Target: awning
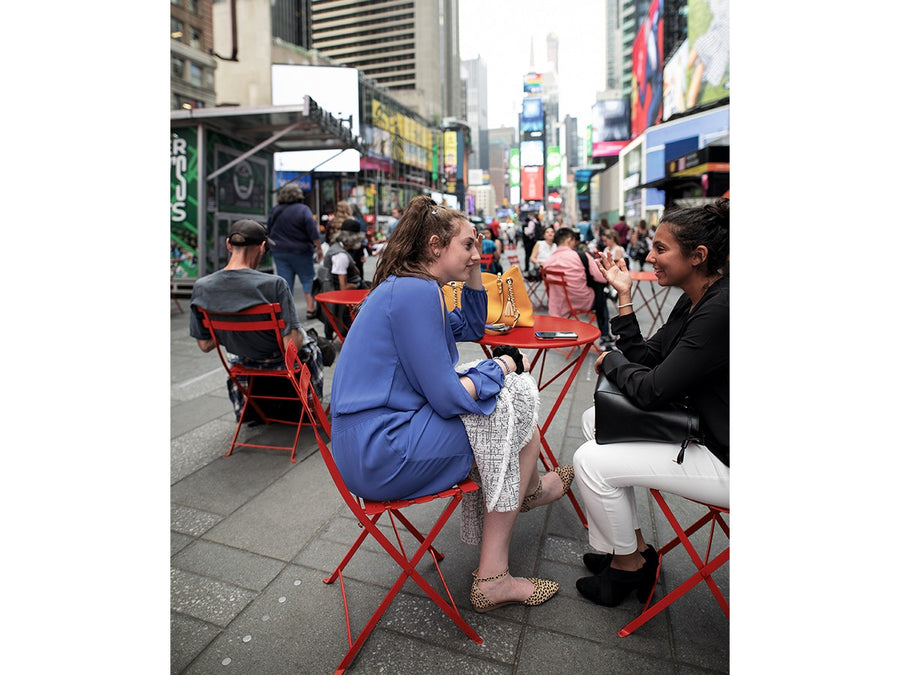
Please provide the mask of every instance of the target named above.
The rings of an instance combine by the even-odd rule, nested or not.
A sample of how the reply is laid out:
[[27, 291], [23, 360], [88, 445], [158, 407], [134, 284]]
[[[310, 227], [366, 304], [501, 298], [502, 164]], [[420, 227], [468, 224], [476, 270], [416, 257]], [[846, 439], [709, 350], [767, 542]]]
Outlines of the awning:
[[171, 111], [171, 127], [176, 128], [200, 123], [211, 129], [255, 146], [257, 150], [265, 148], [272, 152], [283, 152], [309, 150], [350, 149], [364, 152], [364, 142], [339, 120], [322, 108], [308, 96], [304, 96], [304, 104], [287, 106], [228, 106]]

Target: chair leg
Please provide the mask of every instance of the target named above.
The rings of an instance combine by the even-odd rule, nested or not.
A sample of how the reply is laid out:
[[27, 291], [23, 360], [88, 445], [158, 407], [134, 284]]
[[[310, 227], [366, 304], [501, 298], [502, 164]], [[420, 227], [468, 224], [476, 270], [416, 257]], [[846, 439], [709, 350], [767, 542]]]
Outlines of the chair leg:
[[[713, 537], [718, 524], [729, 537], [729, 530], [720, 513], [711, 509], [686, 529], [682, 528], [660, 493], [654, 489], [649, 490], [677, 536], [660, 548], [658, 552], [660, 562], [655, 583], [641, 613], [618, 632], [619, 637], [626, 637], [692, 589], [702, 580], [707, 584], [727, 618], [730, 617], [729, 604], [711, 575], [730, 558], [730, 547], [727, 547], [710, 562], [709, 558]], [[683, 546], [697, 569], [690, 577], [653, 605], [651, 604], [661, 569], [663, 556], [679, 545]], [[712, 521], [707, 542], [705, 559], [701, 559], [688, 537], [710, 521]]]
[[[451, 603], [447, 602], [421, 574], [415, 569], [426, 552], [431, 552], [434, 558], [433, 542], [461, 500], [461, 493], [452, 498], [426, 537], [422, 540], [420, 545], [412, 557], [407, 559], [375, 525], [379, 515], [362, 524], [368, 534], [375, 538], [402, 569], [401, 573], [364, 627], [350, 645], [336, 672], [343, 672], [350, 664], [407, 579], [412, 579], [445, 614], [476, 644], [482, 644], [483, 640], [478, 634], [462, 617], [447, 589]], [[341, 572], [366, 535], [362, 533], [335, 572], [331, 576], [332, 582], [335, 575], [340, 577], [343, 591], [343, 581]], [[344, 601], [349, 633], [349, 612], [345, 594]], [[435, 566], [439, 568], [435, 557]], [[443, 584], [443, 575], [439, 574]], [[405, 517], [399, 519], [405, 521]]]

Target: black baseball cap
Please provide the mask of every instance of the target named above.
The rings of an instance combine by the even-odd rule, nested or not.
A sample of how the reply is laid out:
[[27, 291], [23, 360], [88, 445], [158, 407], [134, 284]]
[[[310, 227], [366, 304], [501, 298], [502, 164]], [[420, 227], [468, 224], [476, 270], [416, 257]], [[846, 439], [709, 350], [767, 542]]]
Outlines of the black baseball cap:
[[[276, 245], [268, 236], [267, 228], [259, 222], [249, 219], [241, 219], [232, 224], [229, 231], [228, 238], [232, 246], [238, 246], [257, 245], [265, 241], [270, 248]], [[236, 242], [233, 235], [240, 235], [240, 240]]]

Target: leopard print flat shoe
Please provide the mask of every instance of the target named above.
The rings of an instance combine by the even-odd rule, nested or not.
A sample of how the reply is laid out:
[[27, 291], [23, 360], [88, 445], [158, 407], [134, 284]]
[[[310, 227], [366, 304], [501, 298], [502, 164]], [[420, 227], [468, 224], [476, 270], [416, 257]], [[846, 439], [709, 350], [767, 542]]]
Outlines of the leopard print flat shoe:
[[[556, 466], [552, 471], [560, 476], [563, 486], [563, 491], [560, 498], [564, 497], [569, 491], [574, 478], [574, 469], [572, 465]], [[527, 512], [532, 508], [533, 503], [543, 491], [542, 481], [539, 480], [538, 485], [534, 492], [524, 498], [520, 510], [521, 514]]]
[[508, 569], [502, 573], [488, 578], [479, 578], [476, 570], [473, 574], [474, 579], [470, 594], [470, 601], [474, 610], [480, 613], [484, 613], [500, 607], [512, 604], [522, 604], [528, 606], [537, 606], [550, 599], [559, 590], [559, 583], [554, 581], [530, 577], [526, 578], [534, 585], [534, 590], [530, 596], [523, 601], [511, 600], [494, 603], [488, 599], [477, 585], [478, 583], [497, 580], [510, 575]]

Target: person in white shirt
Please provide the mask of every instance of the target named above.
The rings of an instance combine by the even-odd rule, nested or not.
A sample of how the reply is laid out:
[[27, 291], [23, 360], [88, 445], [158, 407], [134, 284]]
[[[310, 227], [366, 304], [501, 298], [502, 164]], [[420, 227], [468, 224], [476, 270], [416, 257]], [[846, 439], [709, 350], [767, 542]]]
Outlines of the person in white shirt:
[[543, 239], [537, 243], [532, 252], [531, 261], [536, 267], [540, 268], [543, 264], [556, 249], [557, 245], [553, 242], [556, 232], [552, 227], [548, 226], [544, 232]]

